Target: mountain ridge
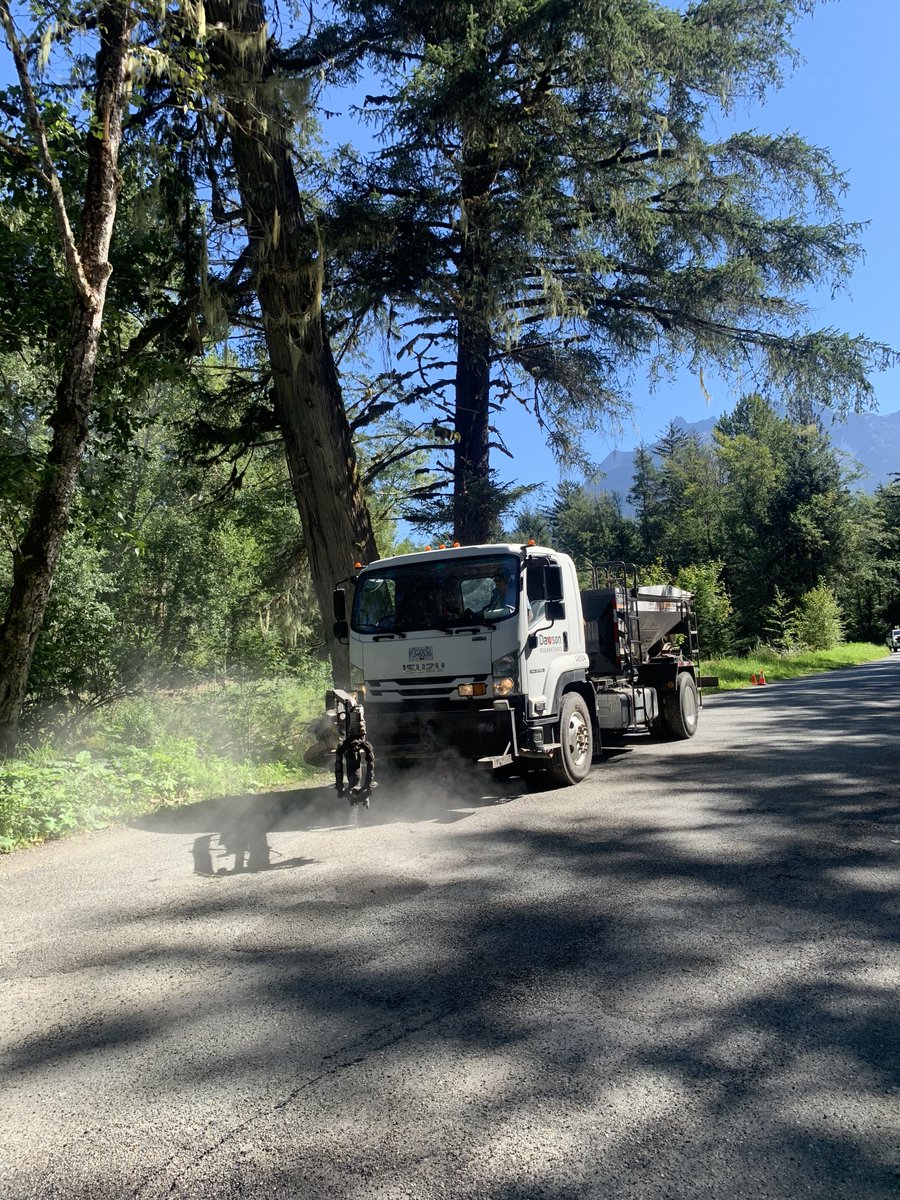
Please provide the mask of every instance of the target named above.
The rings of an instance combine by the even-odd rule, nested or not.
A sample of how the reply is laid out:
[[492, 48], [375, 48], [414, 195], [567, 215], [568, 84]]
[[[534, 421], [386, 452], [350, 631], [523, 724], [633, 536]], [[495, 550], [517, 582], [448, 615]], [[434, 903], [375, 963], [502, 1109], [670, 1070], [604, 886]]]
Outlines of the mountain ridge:
[[[863, 473], [853, 486], [872, 494], [879, 485], [889, 483], [892, 473], [900, 473], [900, 411], [888, 413], [871, 413], [851, 414], [847, 419], [826, 429], [836, 450], [840, 452], [849, 468], [855, 468], [857, 463]], [[618, 494], [625, 512], [632, 511], [626, 496], [632, 485], [635, 450], [612, 450], [600, 464], [597, 481], [587, 485], [591, 493], [608, 492]], [[712, 417], [689, 423], [679, 415], [672, 422], [686, 433], [694, 433], [703, 441], [709, 441], [719, 417]]]

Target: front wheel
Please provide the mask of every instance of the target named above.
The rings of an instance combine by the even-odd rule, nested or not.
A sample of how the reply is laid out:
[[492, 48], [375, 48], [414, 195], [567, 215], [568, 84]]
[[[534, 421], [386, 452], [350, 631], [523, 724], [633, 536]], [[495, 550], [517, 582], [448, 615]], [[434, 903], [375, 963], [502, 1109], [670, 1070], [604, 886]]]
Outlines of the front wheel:
[[565, 786], [577, 784], [586, 777], [590, 769], [593, 752], [593, 737], [590, 716], [585, 701], [578, 693], [570, 692], [564, 695], [560, 717], [560, 748], [554, 752], [548, 767], [548, 774], [557, 782]]
[[699, 711], [699, 695], [695, 679], [687, 671], [678, 675], [674, 693], [664, 693], [661, 698], [663, 726], [668, 736], [676, 740], [685, 740], [694, 736], [698, 727]]

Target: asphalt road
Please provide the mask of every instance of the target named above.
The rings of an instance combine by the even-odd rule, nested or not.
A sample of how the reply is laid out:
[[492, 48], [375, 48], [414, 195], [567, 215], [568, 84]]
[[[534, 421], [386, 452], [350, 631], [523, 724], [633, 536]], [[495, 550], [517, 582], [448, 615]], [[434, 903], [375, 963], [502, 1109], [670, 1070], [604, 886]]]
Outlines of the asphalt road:
[[[533, 791], [438, 773], [410, 783], [406, 794], [380, 789], [367, 825], [347, 827], [343, 808], [326, 790], [240, 798], [18, 854], [0, 862], [0, 1197], [88, 1198], [283, 1197], [352, 1200], [547, 1200], [769, 1197], [863, 1200], [900, 1196], [900, 957], [897, 945], [900, 868], [900, 655], [862, 668], [710, 699], [694, 741], [616, 750], [575, 789]], [[260, 868], [267, 838], [271, 866], [234, 873], [212, 835], [224, 832], [229, 848], [247, 842]]]

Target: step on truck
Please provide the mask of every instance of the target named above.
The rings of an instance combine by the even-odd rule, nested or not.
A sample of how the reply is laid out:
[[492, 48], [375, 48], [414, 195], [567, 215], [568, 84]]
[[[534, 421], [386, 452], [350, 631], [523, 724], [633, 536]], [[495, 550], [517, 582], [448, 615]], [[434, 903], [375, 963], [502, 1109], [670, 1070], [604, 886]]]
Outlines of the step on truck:
[[335, 635], [349, 641], [350, 689], [332, 689], [325, 702], [336, 736], [335, 783], [339, 794], [367, 806], [375, 781], [375, 764], [430, 764], [448, 750], [497, 771], [542, 769], [561, 785], [575, 785], [585, 778], [604, 741], [638, 733], [685, 740], [696, 733], [701, 702], [696, 627], [691, 593], [669, 585], [641, 586], [634, 566], [618, 562], [591, 565], [591, 587], [582, 589], [574, 561], [565, 553], [535, 545], [494, 544], [429, 550], [387, 558], [366, 565], [334, 594]]

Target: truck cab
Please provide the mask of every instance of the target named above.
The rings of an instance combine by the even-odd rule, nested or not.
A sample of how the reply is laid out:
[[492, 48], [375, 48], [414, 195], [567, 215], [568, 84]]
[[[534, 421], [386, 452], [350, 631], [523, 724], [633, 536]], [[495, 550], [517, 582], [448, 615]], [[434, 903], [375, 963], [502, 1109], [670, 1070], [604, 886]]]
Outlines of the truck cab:
[[426, 760], [445, 749], [500, 766], [537, 745], [541, 748], [566, 679], [584, 679], [588, 662], [577, 575], [571, 558], [545, 547], [495, 544], [417, 552], [369, 563], [357, 578], [349, 622], [351, 690], [364, 697], [368, 735], [383, 760]]
[[588, 773], [603, 736], [650, 732], [679, 739], [694, 736], [701, 701], [696, 658], [696, 636], [690, 594], [670, 585], [639, 586], [635, 568], [622, 563], [596, 564], [592, 588], [582, 591], [574, 561], [565, 553], [528, 543], [443, 547], [379, 560], [365, 566], [355, 578], [351, 606], [342, 590], [335, 592], [335, 633], [349, 640], [350, 692], [332, 692], [329, 705], [339, 737], [335, 771], [338, 793], [366, 800], [373, 784], [375, 756], [387, 763], [428, 763], [448, 751], [493, 768], [540, 767], [562, 784], [578, 784]]

